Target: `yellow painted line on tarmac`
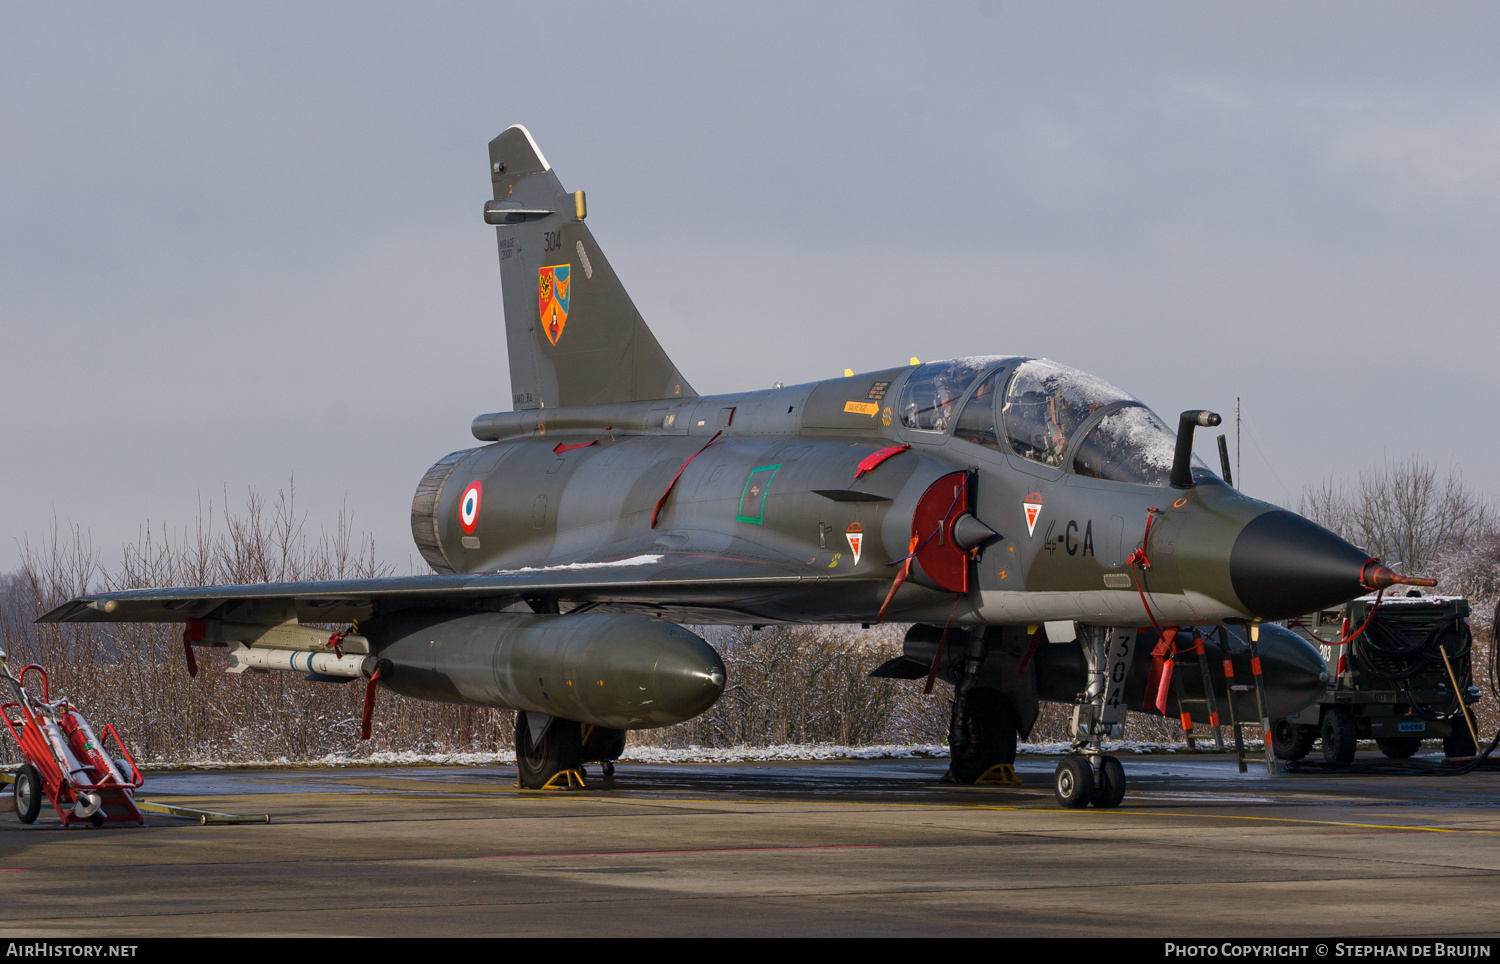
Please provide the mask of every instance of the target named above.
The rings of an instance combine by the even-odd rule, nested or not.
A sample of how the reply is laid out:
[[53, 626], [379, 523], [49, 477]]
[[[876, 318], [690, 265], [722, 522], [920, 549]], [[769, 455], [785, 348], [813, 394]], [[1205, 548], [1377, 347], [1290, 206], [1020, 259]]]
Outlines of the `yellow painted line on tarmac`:
[[[275, 799], [336, 799], [354, 797], [369, 802], [410, 802], [415, 798], [437, 801], [503, 796], [515, 799], [616, 801], [651, 804], [701, 804], [710, 803], [764, 806], [862, 807], [876, 808], [972, 810], [1104, 816], [1108, 815], [1190, 819], [1251, 821], [1286, 824], [1393, 831], [1490, 835], [1500, 835], [1500, 830], [1438, 827], [1422, 825], [1392, 825], [1347, 821], [1336, 821], [1286, 817], [1224, 814], [1052, 808], [997, 805], [907, 802], [792, 800], [736, 800], [711, 797], [685, 798], [615, 795], [608, 796], [582, 795], [575, 791], [553, 792], [498, 788], [491, 790], [425, 792], [417, 790], [408, 795], [375, 797], [358, 791], [225, 794], [221, 796], [264, 797]], [[181, 801], [222, 799], [220, 795], [172, 797]]]

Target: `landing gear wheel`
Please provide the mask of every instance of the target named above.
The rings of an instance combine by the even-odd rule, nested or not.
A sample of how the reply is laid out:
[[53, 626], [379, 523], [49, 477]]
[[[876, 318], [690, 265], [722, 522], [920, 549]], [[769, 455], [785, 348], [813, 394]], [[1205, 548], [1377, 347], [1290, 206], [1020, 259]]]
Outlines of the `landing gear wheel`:
[[[1011, 701], [997, 691], [990, 689], [973, 689], [963, 701], [955, 701], [950, 723], [950, 774], [954, 783], [972, 785], [998, 763], [1014, 764], [1016, 754], [1017, 732], [1016, 715]], [[961, 708], [967, 718], [961, 720]]]
[[579, 768], [582, 741], [580, 726], [576, 722], [555, 717], [538, 741], [533, 741], [526, 713], [519, 711], [516, 715], [515, 744], [518, 779], [522, 787], [539, 790], [553, 777], [566, 770], [573, 770]]
[[605, 761], [601, 767], [604, 778], [613, 778], [615, 771], [615, 766], [613, 761]]
[[1095, 778], [1096, 783], [1089, 801], [1092, 806], [1102, 809], [1112, 809], [1118, 807], [1124, 798], [1126, 789], [1126, 779], [1123, 767], [1116, 757], [1106, 756], [1101, 758], [1099, 770]]
[[1478, 752], [1473, 737], [1463, 719], [1460, 715], [1452, 721], [1453, 730], [1443, 741], [1445, 757], [1453, 758], [1474, 757]]
[[1056, 798], [1062, 807], [1072, 809], [1081, 809], [1088, 805], [1094, 792], [1094, 775], [1089, 763], [1084, 757], [1068, 756], [1059, 761], [1054, 776], [1054, 790]]
[[1347, 765], [1353, 762], [1356, 752], [1358, 732], [1356, 723], [1351, 712], [1345, 707], [1332, 707], [1325, 712], [1321, 728], [1322, 750], [1325, 762], [1332, 765]]
[[1278, 759], [1288, 761], [1295, 761], [1303, 759], [1310, 753], [1317, 738], [1317, 731], [1310, 727], [1301, 726], [1286, 719], [1281, 719], [1272, 722], [1272, 747], [1274, 756]]
[[43, 794], [42, 784], [39, 773], [32, 764], [25, 764], [17, 771], [14, 786], [14, 803], [18, 819], [24, 824], [32, 824], [39, 815]]
[[1420, 737], [1390, 737], [1386, 738], [1377, 738], [1376, 742], [1378, 747], [1387, 758], [1394, 759], [1408, 759], [1419, 751], [1422, 741]]

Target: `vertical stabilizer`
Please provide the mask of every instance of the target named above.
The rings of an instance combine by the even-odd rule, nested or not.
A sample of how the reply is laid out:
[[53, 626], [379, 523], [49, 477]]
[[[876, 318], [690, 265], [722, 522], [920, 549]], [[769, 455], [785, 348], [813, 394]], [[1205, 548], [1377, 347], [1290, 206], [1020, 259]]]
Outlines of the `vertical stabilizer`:
[[586, 212], [581, 194], [567, 194], [526, 128], [516, 124], [489, 142], [489, 156], [494, 200], [485, 206], [486, 222], [496, 224], [514, 408], [548, 408], [691, 396], [696, 394], [669, 359], [641, 317], [584, 223]]

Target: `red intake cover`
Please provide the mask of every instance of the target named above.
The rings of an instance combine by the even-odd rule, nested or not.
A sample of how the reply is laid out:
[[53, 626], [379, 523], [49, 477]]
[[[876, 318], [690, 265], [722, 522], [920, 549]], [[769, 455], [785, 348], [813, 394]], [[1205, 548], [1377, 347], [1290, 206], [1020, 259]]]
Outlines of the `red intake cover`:
[[912, 534], [917, 540], [916, 560], [925, 574], [941, 588], [954, 592], [966, 592], [968, 587], [969, 556], [966, 552], [953, 543], [951, 529], [955, 520], [969, 510], [971, 487], [968, 472], [959, 471], [943, 476], [933, 483], [922, 496], [913, 514]]

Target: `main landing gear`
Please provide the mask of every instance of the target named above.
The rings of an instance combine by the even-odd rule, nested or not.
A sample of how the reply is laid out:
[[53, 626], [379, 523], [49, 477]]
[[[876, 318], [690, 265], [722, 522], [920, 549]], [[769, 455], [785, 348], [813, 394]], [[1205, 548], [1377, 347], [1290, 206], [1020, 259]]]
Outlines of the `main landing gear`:
[[572, 772], [581, 778], [583, 764], [600, 761], [605, 779], [613, 778], [615, 760], [623, 753], [626, 730], [602, 727], [536, 713], [518, 712], [516, 716], [515, 747], [519, 786], [529, 789], [540, 789], [556, 784], [558, 777]]
[[1010, 699], [997, 690], [976, 685], [985, 653], [982, 634], [971, 635], [966, 651], [963, 675], [956, 686], [949, 731], [950, 767], [943, 781], [968, 785], [979, 783], [1016, 784], [1013, 767], [1018, 737], [1017, 713]]
[[1105, 736], [1122, 736], [1125, 722], [1125, 685], [1134, 653], [1136, 632], [1133, 628], [1078, 627], [1084, 631], [1078, 638], [1088, 669], [1088, 685], [1075, 703], [1070, 727], [1073, 753], [1059, 762], [1054, 775], [1054, 793], [1061, 806], [1075, 809], [1090, 806], [1106, 809], [1118, 807], [1125, 797], [1126, 780], [1123, 768], [1117, 758], [1103, 754], [1102, 746]]
[[1010, 700], [995, 689], [974, 689], [955, 699], [950, 724], [950, 763], [949, 778], [957, 784], [975, 784], [1002, 764], [1013, 766], [1016, 753], [1017, 739], [1016, 714]]

